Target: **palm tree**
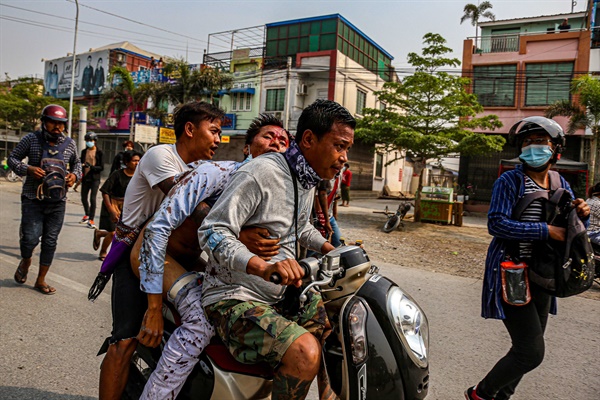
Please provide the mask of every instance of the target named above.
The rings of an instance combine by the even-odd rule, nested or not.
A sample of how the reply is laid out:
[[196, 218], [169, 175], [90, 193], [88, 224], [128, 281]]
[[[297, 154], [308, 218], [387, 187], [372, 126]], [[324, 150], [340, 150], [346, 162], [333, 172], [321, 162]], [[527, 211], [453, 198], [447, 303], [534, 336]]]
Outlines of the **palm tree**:
[[99, 107], [108, 114], [111, 110], [114, 114], [119, 122], [127, 109], [131, 109], [131, 114], [130, 135], [129, 140], [133, 140], [133, 132], [134, 126], [133, 121], [133, 117], [135, 110], [143, 105], [148, 98], [147, 93], [138, 90], [129, 71], [125, 68], [120, 66], [115, 66], [110, 69], [108, 81], [110, 84], [109, 88], [102, 93], [99, 103]]
[[464, 14], [461, 18], [461, 24], [467, 20], [471, 20], [471, 23], [476, 29], [475, 45], [477, 46], [478, 32], [478, 24], [481, 17], [483, 17], [494, 21], [496, 17], [490, 10], [494, 6], [488, 1], [483, 1], [477, 5], [469, 3], [465, 5], [464, 10], [463, 9]]
[[207, 97], [211, 103], [219, 90], [230, 86], [232, 81], [231, 75], [221, 72], [220, 70], [208, 67], [203, 67], [199, 69], [192, 69], [188, 63], [183, 60], [175, 60], [168, 63], [164, 68], [164, 74], [173, 78], [174, 82], [169, 87], [167, 92], [169, 100], [174, 104], [185, 103], [192, 100], [199, 100]]
[[563, 100], [557, 102], [546, 109], [545, 114], [547, 118], [552, 118], [556, 116], [562, 116], [569, 117], [569, 122], [567, 128], [567, 133], [572, 134], [578, 129], [590, 128], [592, 132], [590, 151], [590, 168], [594, 182], [600, 181], [600, 163], [598, 159], [598, 155], [600, 138], [600, 81], [589, 75], [583, 75], [573, 80], [571, 87], [571, 92], [579, 96], [578, 104], [574, 104], [569, 100]]

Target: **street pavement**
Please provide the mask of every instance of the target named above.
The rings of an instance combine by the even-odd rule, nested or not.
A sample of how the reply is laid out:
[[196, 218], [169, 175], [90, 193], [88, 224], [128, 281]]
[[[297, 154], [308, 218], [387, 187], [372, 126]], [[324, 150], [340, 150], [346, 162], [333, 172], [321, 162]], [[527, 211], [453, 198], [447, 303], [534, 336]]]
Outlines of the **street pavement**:
[[[54, 263], [47, 281], [58, 289], [54, 296], [45, 296], [32, 289], [36, 274], [39, 249], [34, 253], [34, 261], [27, 283], [21, 286], [14, 282], [13, 275], [19, 259], [18, 232], [20, 217], [19, 183], [1, 182], [0, 187], [0, 225], [2, 229], [0, 243], [0, 399], [97, 399], [100, 358], [95, 355], [111, 328], [110, 303], [110, 285], [95, 303], [87, 302], [87, 292], [100, 267], [96, 252], [91, 249], [92, 230], [78, 224], [83, 211], [77, 194], [71, 193]], [[404, 288], [425, 310], [430, 324], [430, 390], [427, 399], [461, 399], [465, 388], [476, 383], [508, 349], [509, 339], [500, 321], [479, 318], [481, 281], [380, 263], [374, 260], [384, 274]], [[559, 300], [559, 314], [550, 318], [547, 334], [546, 358], [540, 367], [525, 377], [513, 399], [518, 400], [535, 400], [600, 399], [600, 302], [576, 297]], [[365, 211], [383, 209], [380, 202], [373, 200], [351, 202], [351, 207], [365, 207]], [[474, 217], [467, 223], [485, 224], [485, 218]], [[308, 399], [317, 399], [314, 388]]]

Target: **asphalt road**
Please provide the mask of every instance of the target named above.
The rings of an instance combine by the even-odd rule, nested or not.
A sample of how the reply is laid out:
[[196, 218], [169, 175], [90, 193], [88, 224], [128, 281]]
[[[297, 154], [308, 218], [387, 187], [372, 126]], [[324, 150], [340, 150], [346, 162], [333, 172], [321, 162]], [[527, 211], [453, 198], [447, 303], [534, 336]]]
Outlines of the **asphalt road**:
[[[20, 217], [19, 184], [0, 182], [0, 329], [0, 399], [97, 399], [100, 358], [95, 355], [111, 328], [109, 289], [93, 304], [87, 301], [87, 292], [101, 265], [91, 247], [92, 230], [78, 224], [83, 210], [72, 193], [55, 260], [47, 280], [58, 289], [54, 296], [44, 296], [31, 288], [35, 278], [38, 252], [34, 253], [34, 263], [27, 283], [21, 287], [14, 282], [13, 275], [19, 259], [18, 228]], [[485, 320], [479, 317], [481, 282], [477, 280], [377, 263], [383, 273], [409, 292], [425, 310], [430, 323], [430, 391], [427, 399], [461, 399], [465, 388], [476, 383], [508, 349], [509, 340], [501, 321]], [[547, 332], [547, 354], [542, 365], [523, 379], [514, 400], [565, 400], [574, 398], [600, 399], [600, 302], [575, 297], [559, 300], [559, 315], [551, 318]], [[316, 399], [313, 390], [309, 398]]]

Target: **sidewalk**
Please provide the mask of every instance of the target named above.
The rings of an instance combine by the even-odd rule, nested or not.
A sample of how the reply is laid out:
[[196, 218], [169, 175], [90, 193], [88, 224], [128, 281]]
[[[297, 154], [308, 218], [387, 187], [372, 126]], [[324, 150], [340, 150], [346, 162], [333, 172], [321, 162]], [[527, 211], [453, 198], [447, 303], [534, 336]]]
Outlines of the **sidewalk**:
[[[383, 211], [387, 205], [389, 212], [395, 212], [395, 211], [400, 203], [404, 202], [404, 200], [368, 198], [360, 198], [351, 200], [349, 207], [340, 207], [338, 202], [338, 213], [362, 213], [366, 212], [371, 213], [374, 211]], [[463, 226], [483, 228], [487, 228], [487, 214], [481, 213], [465, 212], [463, 216]], [[414, 212], [414, 206], [413, 206], [407, 214], [406, 218], [413, 218]], [[414, 200], [410, 202], [414, 204]]]

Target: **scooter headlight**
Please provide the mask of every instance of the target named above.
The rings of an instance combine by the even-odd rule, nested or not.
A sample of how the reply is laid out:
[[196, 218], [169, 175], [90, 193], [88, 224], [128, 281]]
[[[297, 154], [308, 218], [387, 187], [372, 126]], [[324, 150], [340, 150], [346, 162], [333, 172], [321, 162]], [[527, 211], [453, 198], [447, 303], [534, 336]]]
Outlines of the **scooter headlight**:
[[397, 286], [393, 286], [389, 291], [387, 305], [388, 311], [388, 315], [399, 337], [405, 346], [411, 351], [407, 352], [415, 364], [422, 368], [428, 367], [428, 324], [426, 316], [414, 300], [407, 295]]
[[354, 365], [359, 365], [366, 360], [368, 353], [368, 348], [366, 344], [366, 330], [367, 310], [361, 301], [356, 301], [351, 307], [347, 322], [349, 327], [350, 335], [352, 358]]

